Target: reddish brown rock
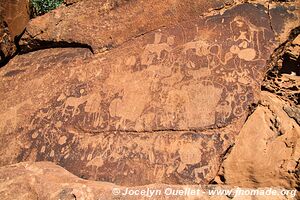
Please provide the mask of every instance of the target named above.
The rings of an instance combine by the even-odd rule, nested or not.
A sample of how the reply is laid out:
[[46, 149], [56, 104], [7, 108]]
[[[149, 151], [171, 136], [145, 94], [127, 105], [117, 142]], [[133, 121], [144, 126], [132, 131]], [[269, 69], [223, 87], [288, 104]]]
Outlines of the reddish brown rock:
[[226, 184], [233, 185], [237, 185], [245, 187], [267, 187], [276, 185], [287, 188], [295, 188], [299, 186], [299, 171], [300, 169], [298, 164], [300, 156], [300, 148], [299, 144], [300, 138], [300, 127], [296, 120], [290, 117], [284, 109], [292, 108], [290, 104], [280, 99], [275, 95], [268, 92], [262, 92], [261, 98], [262, 100], [261, 104], [255, 111], [247, 121], [243, 127], [238, 137], [235, 145], [228, 157], [224, 162], [223, 167], [223, 175], [226, 181]]
[[[31, 51], [36, 49], [54, 46], [62, 47], [67, 45], [71, 46], [86, 45], [90, 46], [94, 52], [101, 52], [118, 46], [134, 38], [161, 27], [177, 24], [177, 23], [196, 19], [204, 15], [209, 15], [225, 11], [220, 8], [242, 3], [238, 0], [219, 0], [207, 1], [199, 0], [195, 1], [185, 0], [184, 1], [170, 0], [162, 2], [157, 0], [151, 1], [115, 0], [106, 0], [104, 1], [92, 1], [82, 2], [66, 7], [62, 7], [52, 12], [31, 21], [20, 43], [23, 51]], [[291, 29], [299, 25], [300, 17], [300, 2], [287, 2], [283, 3], [277, 2], [270, 2], [265, 0], [259, 1], [250, 1], [256, 4], [258, 8], [263, 9], [268, 13], [270, 20], [269, 24], [281, 43], [285, 42]]]
[[1, 5], [0, 9], [3, 17], [8, 26], [12, 38], [21, 34], [24, 30], [28, 22], [30, 17], [29, 6], [29, 0], [6, 0], [8, 1], [1, 0]]
[[299, 169], [300, 150], [298, 145], [300, 136], [300, 119], [299, 94], [300, 90], [299, 67], [299, 54], [298, 49], [300, 44], [298, 28], [293, 31], [289, 37], [290, 39], [276, 51], [273, 66], [266, 75], [262, 89], [267, 90], [261, 93], [260, 102], [253, 114], [248, 118], [241, 131], [232, 150], [224, 161], [220, 173], [221, 179], [217, 178], [217, 181], [223, 180], [226, 184], [247, 187], [266, 187], [275, 185], [287, 188], [295, 188], [299, 187]]
[[300, 1], [295, 0], [297, 1], [283, 1], [285, 2], [277, 1], [271, 1], [268, 5], [271, 22], [272, 29], [273, 29], [276, 35], [282, 43], [286, 41], [287, 40], [291, 30], [298, 26], [300, 26]]
[[300, 35], [297, 36], [298, 32], [299, 32], [299, 28], [295, 29], [293, 34], [290, 35], [292, 36], [290, 39], [282, 48], [282, 53], [276, 57], [278, 57], [278, 59], [274, 64], [273, 68], [270, 69], [267, 74], [263, 83], [263, 89], [275, 94], [279, 96], [287, 101], [292, 101], [295, 105], [300, 103], [300, 55]]
[[249, 111], [249, 106], [257, 102], [257, 95], [266, 70], [266, 62], [275, 47], [274, 36], [269, 24], [269, 17], [263, 8], [248, 4], [242, 4], [226, 11], [222, 14], [199, 19], [155, 30], [125, 43], [120, 47], [103, 54], [92, 55], [88, 49], [52, 49], [34, 52], [16, 57], [4, 68], [0, 70], [1, 83], [0, 88], [1, 96], [0, 105], [3, 109], [0, 119], [1, 145], [9, 145], [10, 149], [0, 148], [0, 164], [5, 165], [22, 161], [37, 161], [48, 160], [57, 163], [78, 176], [90, 179], [108, 181], [124, 185], [142, 185], [152, 183], [184, 184], [207, 183], [214, 179], [219, 169], [223, 156], [234, 141], [235, 136], [239, 131]]
[[24, 31], [25, 27], [29, 20], [29, 0], [1, 0], [0, 3], [0, 43], [1, 47], [0, 48], [0, 64], [3, 64], [5, 62], [16, 52], [15, 37], [19, 36]]
[[[150, 199], [163, 200], [228, 200], [232, 199], [237, 200], [243, 199], [244, 200], [296, 200], [295, 191], [291, 191], [290, 195], [259, 195], [255, 196], [253, 195], [237, 196], [233, 191], [232, 195], [209, 195], [209, 192], [236, 190], [234, 188], [223, 186], [216, 186], [212, 185], [206, 186], [198, 186], [194, 185], [190, 186], [168, 185], [156, 184], [127, 188], [109, 183], [101, 182], [88, 181], [78, 178], [62, 168], [57, 166], [52, 163], [44, 162], [39, 162], [37, 163], [21, 163], [0, 168], [0, 195], [2, 200], [34, 200], [38, 199], [49, 200], [72, 200], [76, 199], [83, 200], [108, 200], [112, 199], [127, 200], [146, 200]], [[258, 191], [267, 191], [271, 189], [278, 194], [284, 189], [279, 188], [258, 188]], [[143, 195], [124, 195], [127, 189], [141, 194]], [[248, 188], [240, 188], [240, 190], [251, 190]], [[117, 193], [120, 191], [121, 195], [112, 195]], [[195, 190], [195, 193], [190, 192]], [[149, 192], [151, 189], [152, 193]]]
[[218, 9], [224, 7], [225, 2], [232, 3], [231, 1], [223, 0], [215, 0], [211, 1], [199, 0], [195, 1], [187, 0], [171, 0], [163, 1], [159, 0], [145, 1], [123, 0], [115, 0], [97, 1], [91, 0], [82, 2], [66, 7], [62, 7], [47, 14], [31, 21], [27, 28], [25, 33], [22, 38], [20, 44], [24, 51], [32, 50], [44, 47], [51, 42], [52, 45], [62, 46], [61, 41], [65, 47], [67, 45], [82, 44], [88, 45], [96, 52], [100, 52], [120, 45], [134, 38], [161, 27], [178, 24], [178, 22], [191, 20], [199, 17], [211, 9]]
[[15, 47], [14, 41], [10, 33], [7, 25], [1, 16], [0, 17], [0, 65], [4, 64], [9, 56], [13, 55], [16, 50], [16, 45]]

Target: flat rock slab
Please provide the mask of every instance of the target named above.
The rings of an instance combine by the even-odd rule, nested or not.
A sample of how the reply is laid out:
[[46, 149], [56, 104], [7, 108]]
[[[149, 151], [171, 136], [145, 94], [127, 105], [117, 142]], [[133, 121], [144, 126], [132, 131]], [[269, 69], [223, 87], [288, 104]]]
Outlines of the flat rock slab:
[[1, 135], [0, 161], [1, 165], [23, 161], [47, 160], [54, 161], [76, 175], [93, 180], [103, 180], [125, 185], [141, 185], [156, 182], [183, 184], [200, 183], [208, 183], [216, 176], [223, 156], [232, 143], [248, 113], [249, 106], [257, 101], [256, 97], [266, 70], [266, 63], [275, 47], [274, 34], [270, 26], [269, 17], [265, 9], [251, 4], [242, 4], [226, 11], [223, 15], [206, 17], [153, 31], [127, 42], [120, 47], [103, 54], [92, 55], [89, 49], [53, 49], [38, 51], [15, 57], [6, 67], [0, 70], [0, 105], [2, 109], [0, 129]]

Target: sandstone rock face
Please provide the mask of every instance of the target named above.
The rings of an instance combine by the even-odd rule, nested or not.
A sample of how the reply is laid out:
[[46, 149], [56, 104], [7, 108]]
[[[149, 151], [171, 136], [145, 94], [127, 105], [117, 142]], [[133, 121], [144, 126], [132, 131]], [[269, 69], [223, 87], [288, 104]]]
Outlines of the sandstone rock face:
[[10, 34], [8, 27], [6, 23], [0, 15], [0, 65], [2, 65], [6, 60], [6, 58], [12, 55], [13, 55], [16, 50], [16, 45], [15, 47], [14, 41], [11, 35]]
[[1, 14], [7, 24], [12, 37], [13, 38], [16, 36], [20, 35], [24, 30], [28, 22], [30, 17], [29, 8], [29, 0], [9, 0], [7, 1], [1, 0], [1, 8], [0, 6]]
[[[160, 184], [202, 184], [216, 183], [248, 187], [261, 187], [278, 186], [288, 188], [299, 188], [299, 118], [300, 114], [299, 99], [299, 48], [300, 44], [299, 33], [299, 1], [288, 2], [260, 0], [256, 1], [199, 0], [195, 1], [184, 0], [148, 1], [126, 0], [81, 1], [73, 0], [49, 13], [31, 20], [20, 42], [20, 48], [24, 54], [16, 56], [0, 70], [0, 167], [0, 195], [11, 199], [16, 194], [21, 194], [14, 199], [129, 199], [111, 196], [111, 190], [118, 185], [143, 188], [150, 184], [154, 187], [164, 188], [169, 186]], [[9, 31], [9, 25], [2, 20], [0, 35], [5, 43], [1, 43], [2, 52], [8, 51], [13, 40]], [[72, 176], [54, 163], [75, 174]], [[87, 181], [81, 178], [112, 183]], [[52, 163], [34, 163], [38, 161], [48, 161]], [[204, 195], [202, 199], [215, 199]], [[2, 53], [4, 58], [10, 53]], [[165, 199], [170, 198], [163, 196], [158, 198]], [[19, 163], [26, 161], [33, 163]]]
[[[27, 28], [25, 33], [22, 38], [20, 44], [24, 52], [42, 48], [53, 45], [62, 47], [67, 45], [72, 46], [81, 44], [90, 46], [94, 52], [102, 52], [120, 45], [139, 36], [158, 28], [176, 24], [183, 21], [188, 21], [204, 15], [212, 10], [217, 10], [228, 6], [232, 6], [240, 2], [240, 0], [213, 0], [209, 1], [199, 0], [194, 1], [188, 0], [168, 0], [163, 2], [158, 0], [147, 1], [117, 0], [95, 1], [91, 0], [82, 2], [66, 7], [62, 7], [52, 12], [31, 21]], [[283, 3], [264, 1], [256, 5], [269, 14], [271, 27], [281, 42], [284, 42], [292, 28], [299, 25], [300, 17], [300, 2]]]
[[222, 169], [220, 175], [225, 183], [231, 185], [238, 185], [246, 187], [265, 187], [277, 185], [287, 188], [295, 188], [299, 187], [299, 166], [300, 150], [299, 146], [300, 134], [300, 118], [299, 95], [300, 80], [298, 75], [299, 69], [299, 54], [297, 50], [299, 47], [299, 35], [286, 43], [279, 59], [273, 68], [268, 72], [263, 84], [263, 89], [268, 90], [261, 93], [260, 102], [254, 113], [248, 118], [241, 131], [231, 152], [223, 163]]
[[0, 40], [1, 44], [0, 51], [0, 64], [1, 64], [6, 61], [6, 59], [12, 56], [16, 51], [16, 46], [14, 42], [15, 37], [18, 36], [24, 31], [25, 27], [29, 20], [29, 1], [27, 0], [12, 0], [4, 1], [6, 0], [1, 0], [0, 9]]
[[78, 176], [96, 180], [103, 180], [126, 185], [139, 185], [157, 182], [181, 184], [207, 183], [215, 178], [222, 160], [222, 156], [233, 142], [248, 112], [248, 107], [257, 101], [257, 93], [264, 75], [266, 62], [274, 48], [274, 35], [269, 25], [269, 18], [264, 8], [249, 4], [241, 4], [218, 15], [199, 18], [189, 23], [184, 23], [152, 31], [104, 54], [91, 55], [88, 49], [52, 49], [34, 52], [16, 57], [4, 68], [0, 70], [2, 99], [0, 104], [3, 109], [1, 117], [1, 145], [9, 144], [11, 149], [1, 149], [1, 165], [25, 161], [36, 161], [47, 160], [56, 162]]
[[228, 158], [224, 162], [224, 175], [227, 184], [244, 186], [245, 187], [266, 187], [278, 185], [288, 188], [296, 188], [299, 184], [299, 168], [300, 148], [299, 144], [300, 136], [300, 127], [298, 123], [285, 112], [285, 109], [290, 107], [290, 105], [269, 92], [262, 92], [262, 100], [261, 104], [255, 111], [247, 121], [241, 131], [234, 147]]
[[[263, 88], [268, 91], [274, 93], [287, 101], [291, 101], [295, 104], [300, 104], [300, 77], [299, 79], [300, 71], [300, 56], [299, 52], [300, 48], [300, 34], [297, 37], [288, 42], [282, 54], [279, 59], [275, 64], [274, 68], [269, 71], [263, 83]], [[296, 29], [295, 32], [299, 32], [299, 29]]]
[[22, 38], [20, 44], [22, 47], [23, 51], [34, 50], [45, 46], [49, 42], [63, 42], [63, 46], [71, 45], [75, 43], [88, 45], [92, 48], [94, 52], [100, 52], [117, 46], [146, 33], [164, 26], [174, 25], [181, 21], [187, 21], [199, 16], [211, 9], [217, 9], [223, 7], [225, 3], [232, 1], [220, 0], [207, 1], [203, 0], [192, 1], [190, 0], [172, 0], [162, 1], [158, 0], [146, 1], [124, 0], [115, 0], [97, 1], [92, 0], [77, 3], [67, 7], [62, 7], [52, 12], [31, 21], [27, 28], [25, 33]]
[[281, 42], [285, 42], [287, 40], [291, 30], [296, 27], [300, 25], [300, 1], [284, 1], [284, 3], [280, 1], [271, 1], [268, 5], [272, 28], [278, 37]]
[[[145, 195], [129, 195], [125, 196], [121, 195], [113, 195], [112, 192], [114, 188], [118, 188], [122, 193], [125, 192], [126, 188], [116, 185], [107, 183], [90, 181], [83, 180], [71, 174], [62, 168], [57, 166], [52, 163], [44, 162], [40, 162], [36, 163], [21, 163], [14, 165], [0, 168], [0, 193], [1, 199], [6, 200], [14, 199], [15, 200], [34, 200], [38, 199], [51, 200], [75, 200], [105, 200], [109, 199], [130, 200], [146, 200], [150, 199], [165, 200], [193, 200], [197, 199], [206, 200], [241, 200], [239, 199], [248, 200], [294, 200], [293, 195], [285, 196], [233, 196], [228, 197], [224, 195], [222, 196], [208, 196], [208, 190], [221, 189], [231, 189], [224, 186], [213, 186], [205, 187], [190, 186], [168, 185], [155, 184], [144, 186], [127, 188], [130, 190], [146, 190], [148, 189], [161, 191], [161, 194], [171, 188], [174, 190], [184, 190], [185, 188], [196, 189], [201, 189], [201, 194], [197, 197], [193, 196], [173, 195], [155, 195], [151, 198]], [[274, 190], [280, 191], [280, 188], [274, 188]]]

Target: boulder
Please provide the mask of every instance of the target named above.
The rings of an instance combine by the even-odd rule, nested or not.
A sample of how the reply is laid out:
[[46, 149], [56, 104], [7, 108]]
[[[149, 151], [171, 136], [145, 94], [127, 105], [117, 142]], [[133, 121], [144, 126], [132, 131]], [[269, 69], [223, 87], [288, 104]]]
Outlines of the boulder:
[[1, 15], [0, 17], [0, 66], [6, 63], [7, 62], [7, 58], [14, 54], [16, 51], [16, 47], [14, 41], [9, 31], [8, 27], [6, 23], [3, 19]]
[[17, 49], [15, 43], [15, 38], [21, 35], [25, 28], [28, 22], [30, 17], [29, 8], [29, 0], [8, 0], [6, 1], [2, 0], [0, 7], [0, 43], [1, 47], [0, 48], [0, 65], [4, 64], [13, 55], [14, 55]]
[[92, 54], [89, 48], [56, 48], [37, 51], [17, 56], [0, 71], [0, 105], [3, 109], [0, 118], [0, 162], [1, 166], [24, 161], [53, 161], [78, 176], [88, 179], [106, 181], [124, 185], [143, 185], [153, 183], [182, 184], [206, 184], [212, 181], [217, 174], [224, 155], [233, 143], [250, 111], [249, 107], [257, 102], [260, 88], [266, 69], [266, 63], [276, 46], [275, 37], [269, 25], [269, 17], [266, 12], [265, 8], [246, 3], [238, 5], [219, 14], [200, 18], [189, 22], [157, 29], [128, 41], [121, 46], [101, 54]]
[[223, 163], [222, 167], [219, 173], [219, 182], [221, 179], [228, 185], [237, 185], [245, 187], [267, 187], [276, 185], [287, 188], [298, 188], [300, 183], [299, 181], [300, 171], [299, 165], [300, 151], [299, 145], [300, 135], [300, 111], [299, 102], [300, 80], [298, 71], [299, 65], [298, 61], [299, 57], [298, 51], [299, 45], [299, 35], [291, 34], [290, 39], [282, 48], [282, 52], [278, 55], [278, 59], [273, 68], [269, 70], [263, 83], [262, 89], [265, 90], [261, 94], [259, 105], [243, 126], [234, 146]]
[[[299, 118], [300, 114], [299, 99], [299, 35], [299, 1], [288, 2], [260, 0], [252, 1], [229, 0], [195, 1], [185, 0], [147, 1], [125, 0], [66, 0], [64, 5], [49, 13], [31, 20], [20, 42], [20, 49], [24, 54], [15, 56], [0, 71], [0, 167], [0, 196], [9, 199], [128, 199], [128, 197], [112, 196], [113, 188], [143, 189], [149, 187], [164, 189], [170, 187], [185, 188], [178, 185], [203, 185], [208, 188], [211, 183], [223, 185], [212, 188], [222, 188], [237, 186], [249, 188], [272, 187], [277, 186], [291, 189], [299, 188]], [[14, 40], [25, 28], [20, 23], [20, 30], [12, 33], [9, 27], [13, 27], [14, 19], [0, 14], [1, 59], [6, 59], [15, 53]], [[255, 199], [294, 199], [284, 196], [262, 196]], [[194, 197], [172, 197], [161, 196], [156, 199], [194, 199]], [[254, 199], [254, 197], [233, 197], [229, 196], [222, 199]], [[200, 199], [221, 199], [204, 195]], [[132, 195], [132, 199], [144, 199]]]
[[1, 2], [1, 6], [0, 8], [1, 12], [1, 16], [5, 19], [4, 20], [7, 24], [12, 38], [13, 38], [20, 35], [24, 31], [25, 27], [29, 21], [30, 17], [29, 2], [29, 0], [9, 0]]
[[[223, 164], [223, 168], [221, 176], [223, 176], [226, 184], [231, 185], [237, 185], [243, 187], [261, 187], [280, 186], [286, 188], [296, 188], [300, 185], [299, 178], [299, 169], [300, 148], [299, 144], [300, 138], [300, 127], [296, 120], [292, 118], [288, 114], [293, 107], [287, 102], [282, 100], [275, 95], [268, 92], [262, 92], [261, 97], [261, 103], [247, 121], [241, 131], [231, 152], [225, 160]], [[284, 111], [289, 109], [289, 112]]]

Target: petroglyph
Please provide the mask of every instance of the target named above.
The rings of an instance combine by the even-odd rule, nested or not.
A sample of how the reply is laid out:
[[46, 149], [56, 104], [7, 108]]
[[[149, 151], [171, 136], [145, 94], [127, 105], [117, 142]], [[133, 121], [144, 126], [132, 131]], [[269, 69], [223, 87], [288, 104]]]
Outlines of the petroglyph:
[[31, 105], [32, 103], [31, 99], [29, 99], [25, 101], [12, 107], [5, 111], [6, 110], [2, 110], [3, 113], [0, 114], [0, 119], [3, 119], [1, 120], [0, 121], [0, 133], [7, 133], [8, 131], [9, 130], [18, 128], [18, 124], [20, 115], [21, 112], [25, 110], [26, 111], [28, 105]]
[[80, 98], [73, 97], [69, 97], [64, 100], [62, 115], [65, 116], [69, 108], [73, 109], [72, 110], [72, 117], [75, 117], [73, 116], [79, 113], [79, 106], [87, 102], [87, 98], [89, 97], [85, 96], [83, 97], [78, 97]]
[[[21, 146], [19, 151], [12, 156], [16, 161], [33, 160], [48, 160], [56, 162], [78, 176], [95, 180], [102, 180], [127, 185], [133, 184], [138, 185], [159, 182], [179, 184], [198, 183], [207, 183], [214, 178], [220, 165], [222, 155], [233, 142], [248, 112], [248, 106], [257, 101], [255, 92], [262, 82], [266, 62], [274, 48], [274, 35], [269, 26], [269, 18], [264, 9], [250, 4], [242, 4], [226, 11], [223, 15], [210, 16], [153, 31], [127, 42], [122, 46], [105, 54], [97, 54], [90, 58], [84, 57], [83, 62], [75, 59], [80, 52], [72, 54], [65, 50], [65, 56], [58, 56], [60, 51], [47, 49], [48, 54], [57, 56], [57, 60], [51, 60], [48, 55], [46, 64], [42, 65], [39, 60], [44, 51], [38, 51], [31, 54], [18, 56], [15, 60], [27, 57], [35, 60], [30, 69], [16, 75], [20, 79], [29, 74], [39, 74], [44, 91], [36, 90], [45, 97], [35, 99], [35, 109], [28, 110], [28, 123], [19, 125], [9, 130], [11, 135], [19, 135], [18, 139], [26, 142], [26, 146]], [[0, 74], [3, 81], [8, 80], [5, 69], [1, 69]], [[26, 99], [33, 94], [24, 90], [21, 97]], [[24, 80], [13, 84], [21, 85], [28, 82]], [[17, 61], [9, 64], [8, 69], [12, 68]], [[9, 94], [18, 97], [18, 91]], [[1, 123], [0, 131], [6, 125]], [[1, 165], [8, 162], [0, 160]]]
[[94, 52], [99, 52], [108, 50], [119, 46], [132, 38], [142, 35], [163, 26], [169, 26], [181, 21], [188, 21], [202, 15], [210, 9], [219, 8], [229, 3], [227, 0], [214, 0], [206, 1], [202, 0], [198, 1], [190, 0], [164, 0], [163, 2], [159, 0], [143, 1], [128, 1], [124, 0], [122, 4], [118, 3], [112, 6], [107, 6], [107, 3], [103, 1], [92, 1], [88, 4], [83, 3], [79, 6], [71, 6], [58, 8], [55, 13], [50, 13], [42, 19], [36, 18], [30, 22], [20, 42], [23, 50], [36, 50], [49, 41], [56, 46], [68, 45], [69, 43], [82, 44], [86, 44], [90, 46]]
[[158, 59], [156, 60], [160, 60], [162, 56], [162, 53], [167, 52], [165, 53], [170, 53], [172, 50], [171, 46], [174, 45], [174, 37], [176, 36], [168, 36], [167, 41], [165, 42], [161, 42], [162, 37], [163, 35], [159, 32], [157, 33], [155, 33], [154, 38], [155, 36], [154, 43], [152, 44], [147, 44], [145, 47], [143, 52], [141, 56], [141, 64], [144, 65], [149, 65], [153, 64], [153, 59], [156, 58]]

